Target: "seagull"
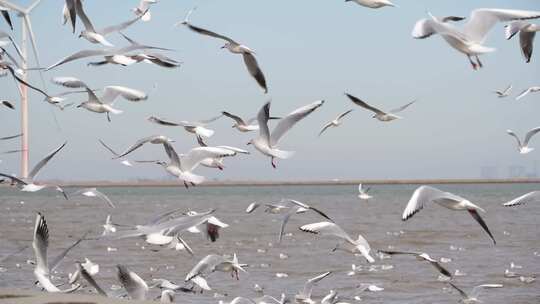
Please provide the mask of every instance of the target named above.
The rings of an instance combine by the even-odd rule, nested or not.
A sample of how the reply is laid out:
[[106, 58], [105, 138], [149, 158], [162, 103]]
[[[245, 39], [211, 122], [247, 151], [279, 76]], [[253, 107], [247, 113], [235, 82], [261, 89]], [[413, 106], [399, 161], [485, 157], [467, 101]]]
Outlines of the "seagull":
[[507, 130], [508, 134], [516, 139], [518, 147], [518, 150], [520, 154], [527, 154], [534, 150], [534, 148], [532, 148], [528, 147], [529, 142], [533, 136], [540, 132], [540, 127], [536, 127], [527, 132], [524, 139], [523, 143], [522, 144], [519, 138], [512, 130]]
[[4, 106], [12, 110], [16, 109], [15, 108], [14, 105], [10, 102], [6, 100], [2, 100], [0, 103]]
[[503, 204], [503, 206], [508, 207], [513, 207], [515, 206], [527, 204], [532, 202], [536, 202], [540, 201], [540, 191], [532, 191], [516, 198], [508, 202]]
[[148, 162], [160, 165], [170, 174], [183, 181], [186, 188], [190, 186], [187, 184], [196, 185], [204, 182], [205, 177], [191, 173], [204, 159], [213, 158], [218, 158], [237, 155], [232, 150], [214, 147], [199, 147], [191, 149], [188, 153], [179, 156], [171, 145], [167, 142], [163, 144], [166, 153], [169, 158], [169, 162], [159, 161], [145, 161]]
[[278, 239], [278, 243], [281, 243], [285, 228], [286, 225], [293, 214], [303, 213], [307, 211], [307, 210], [311, 210], [317, 213], [321, 216], [332, 222], [334, 221], [324, 213], [318, 209], [296, 200], [290, 199], [284, 199], [280, 202], [287, 204], [284, 206], [290, 206], [289, 210], [285, 214], [282, 219], [279, 236]]
[[[453, 48], [467, 56], [474, 70], [484, 67], [477, 56], [495, 51], [495, 49], [484, 45], [488, 32], [499, 22], [504, 22], [518, 20], [523, 20], [540, 18], [540, 12], [519, 10], [501, 9], [488, 9], [484, 8], [471, 11], [468, 21], [461, 30], [446, 22], [437, 18], [430, 14], [430, 19], [422, 19], [417, 21], [412, 32], [413, 38], [420, 39], [424, 39], [436, 34], [440, 34], [443, 39]], [[476, 62], [472, 61], [472, 57], [476, 57]]]
[[319, 131], [319, 136], [321, 136], [328, 128], [333, 127], [337, 127], [342, 124], [342, 123], [341, 119], [354, 110], [352, 110], [352, 109], [342, 113], [333, 120], [324, 125], [320, 132]]
[[146, 282], [138, 275], [132, 271], [129, 270], [126, 266], [122, 265], [117, 265], [117, 271], [118, 279], [124, 288], [127, 292], [130, 299], [135, 300], [146, 300], [148, 294], [149, 288]]
[[260, 129], [258, 138], [250, 140], [248, 144], [253, 144], [256, 149], [263, 154], [270, 157], [272, 167], [276, 168], [276, 165], [274, 161], [275, 158], [284, 159], [291, 158], [294, 154], [294, 152], [280, 150], [276, 147], [280, 140], [294, 125], [320, 107], [324, 104], [324, 100], [320, 100], [299, 108], [282, 118], [274, 129], [271, 134], [268, 127], [268, 122], [270, 115], [270, 102], [267, 102], [260, 110], [257, 116], [258, 124]]
[[[189, 228], [186, 230], [192, 233], [203, 233], [211, 242], [215, 242], [219, 237], [219, 230], [222, 228], [226, 228], [230, 226], [217, 218], [211, 215], [206, 222]], [[189, 211], [185, 214], [189, 216], [195, 216], [200, 214], [195, 211]], [[183, 241], [180, 242], [184, 243]]]
[[360, 183], [358, 186], [359, 195], [357, 196], [362, 200], [368, 200], [372, 198], [372, 196], [368, 194], [368, 193], [371, 188], [369, 187], [365, 189], [364, 189], [362, 184]]
[[247, 272], [242, 268], [248, 265], [239, 263], [236, 254], [234, 254], [232, 260], [219, 255], [211, 254], [205, 257], [195, 265], [192, 269], [186, 276], [185, 281], [187, 282], [191, 280], [196, 277], [205, 277], [212, 273], [216, 271], [226, 272], [230, 272], [232, 276], [239, 280], [238, 271]]
[[36, 261], [36, 266], [34, 270], [34, 274], [42, 287], [49, 292], [55, 292], [70, 293], [81, 287], [77, 285], [72, 288], [65, 290], [61, 290], [51, 282], [50, 272], [54, 270], [60, 263], [70, 250], [80, 243], [83, 239], [80, 239], [71, 246], [62, 252], [53, 262], [49, 264], [47, 256], [47, 252], [49, 243], [49, 231], [44, 217], [41, 213], [37, 213], [34, 231], [34, 235], [32, 245]]
[[403, 118], [394, 114], [401, 112], [404, 110], [417, 101], [414, 100], [398, 108], [392, 110], [388, 112], [383, 111], [371, 106], [358, 98], [349, 94], [345, 93], [346, 96], [354, 103], [362, 107], [375, 113], [373, 117], [383, 122], [387, 122], [398, 119]]
[[305, 283], [304, 288], [303, 290], [298, 293], [295, 297], [295, 301], [298, 303], [311, 304], [315, 304], [316, 302], [315, 301], [311, 299], [312, 290], [315, 285], [323, 279], [330, 275], [333, 272], [326, 272], [310, 279]]
[[520, 48], [525, 59], [528, 64], [531, 60], [533, 49], [533, 45], [536, 32], [540, 31], [540, 25], [534, 24], [529, 23], [524, 21], [514, 21], [509, 24], [505, 26], [505, 35], [507, 40], [509, 40], [519, 32], [519, 40]]
[[115, 206], [111, 200], [104, 194], [96, 189], [97, 188], [86, 188], [77, 191], [72, 194], [73, 195], [82, 195], [88, 197], [97, 197], [99, 198], [108, 204], [111, 208], [115, 208]]
[[206, 120], [202, 120], [194, 122], [184, 121], [176, 122], [172, 122], [153, 116], [148, 117], [147, 120], [150, 122], [164, 126], [180, 126], [184, 128], [188, 132], [202, 137], [207, 138], [211, 137], [214, 133], [214, 131], [206, 128], [206, 125], [222, 117], [224, 115], [220, 115]]
[[108, 296], [106, 292], [99, 286], [93, 277], [96, 274], [92, 274], [85, 266], [85, 265], [79, 262], [75, 264], [77, 265], [77, 271], [80, 273], [81, 277], [85, 279], [97, 292], [99, 294], [102, 296], [106, 297]]
[[501, 91], [494, 91], [494, 93], [498, 96], [496, 97], [503, 98], [509, 96], [509, 94], [513, 86], [511, 84], [503, 90]]
[[166, 142], [168, 143], [172, 143], [175, 141], [163, 135], [154, 135], [152, 136], [146, 137], [139, 140], [129, 147], [123, 152], [119, 155], [116, 156], [112, 159], [117, 159], [125, 156], [129, 154], [142, 146], [147, 143], [156, 144], [162, 144]]
[[111, 216], [109, 213], [107, 216], [105, 224], [103, 226], [104, 230], [102, 234], [102, 236], [107, 236], [116, 232], [117, 230], [116, 225], [112, 223]]
[[142, 21], [146, 22], [151, 20], [151, 14], [149, 10], [150, 5], [158, 3], [157, 2], [157, 0], [140, 0], [139, 5], [131, 10], [136, 16], [140, 16]]
[[376, 9], [381, 8], [386, 6], [393, 7], [397, 7], [397, 6], [388, 0], [345, 0], [345, 2], [352, 2], [356, 3], [361, 6], [365, 6], [364, 7]]
[[431, 258], [427, 253], [419, 252], [410, 252], [394, 251], [378, 250], [379, 252], [390, 255], [410, 255], [415, 256], [418, 261], [426, 261], [430, 263], [435, 269], [443, 275], [447, 277], [452, 278], [452, 274], [446, 269], [440, 265], [437, 261]]
[[480, 207], [461, 197], [451, 193], [442, 191], [430, 186], [422, 185], [415, 190], [404, 211], [401, 220], [406, 221], [423, 208], [425, 204], [433, 202], [436, 203], [445, 208], [456, 211], [466, 210], [482, 227], [492, 240], [494, 244], [497, 244], [487, 225], [477, 211], [485, 212], [485, 210]]
[[[232, 119], [236, 122], [235, 123], [232, 127], [235, 128], [241, 132], [247, 132], [259, 130], [259, 126], [256, 124], [252, 124], [253, 122], [257, 120], [257, 118], [252, 118], [247, 121], [247, 122], [240, 117], [225, 111], [222, 112], [222, 116], [223, 115]], [[270, 117], [269, 120], [276, 119], [282, 119], [279, 117]]]
[[299, 229], [302, 231], [311, 233], [315, 234], [319, 234], [322, 236], [328, 235], [329, 236], [334, 236], [343, 239], [345, 242], [339, 246], [334, 249], [335, 250], [339, 248], [345, 250], [349, 252], [360, 252], [369, 263], [375, 262], [374, 258], [369, 255], [371, 249], [369, 244], [362, 235], [359, 235], [357, 240], [353, 240], [341, 227], [334, 223], [328, 222], [319, 222], [301, 226]]
[[78, 79], [73, 77], [54, 78], [53, 80], [55, 84], [72, 88], [77, 87], [81, 87], [85, 88], [88, 95], [88, 100], [83, 102], [76, 107], [79, 108], [83, 108], [92, 112], [99, 113], [106, 113], [108, 121], [111, 121], [109, 113], [117, 114], [121, 114], [123, 111], [116, 109], [112, 107], [116, 99], [120, 96], [125, 99], [132, 102], [137, 102], [148, 99], [148, 95], [141, 91], [121, 86], [106, 86], [103, 90], [103, 95], [98, 98], [90, 88], [85, 83]]
[[112, 47], [113, 46], [110, 42], [106, 40], [105, 36], [112, 33], [121, 31], [125, 29], [133, 24], [137, 21], [142, 18], [146, 11], [132, 19], [117, 25], [110, 26], [105, 28], [96, 30], [88, 17], [84, 11], [82, 3], [82, 0], [75, 0], [75, 7], [76, 13], [79, 18], [82, 22], [85, 28], [80, 34], [78, 38], [83, 38], [92, 43], [97, 44], [101, 44], [108, 47]]
[[479, 303], [483, 302], [478, 299], [478, 298], [481, 292], [484, 288], [501, 288], [504, 286], [501, 284], [487, 284], [479, 285], [473, 288], [470, 294], [467, 293], [452, 283], [448, 282], [449, 285], [459, 292], [462, 299], [460, 302], [467, 304], [474, 303]]
[[533, 86], [521, 92], [516, 98], [516, 100], [519, 100], [524, 97], [530, 93], [533, 93], [540, 92], [540, 86]]
[[34, 180], [39, 172], [58, 152], [64, 148], [67, 143], [68, 142], [64, 142], [63, 144], [54, 150], [50, 153], [44, 158], [36, 164], [29, 174], [27, 178], [17, 178], [13, 176], [2, 173], [0, 173], [0, 176], [2, 176], [12, 180], [12, 183], [16, 184], [19, 189], [24, 192], [36, 192], [41, 190], [47, 187], [55, 187], [57, 191], [61, 192], [66, 199], [68, 199], [67, 195], [61, 187], [57, 186], [42, 184], [35, 184]]
[[[119, 154], [107, 145], [100, 139], [97, 140], [101, 143], [101, 145], [104, 147], [114, 155], [115, 157], [116, 158]], [[120, 163], [126, 166], [131, 167], [134, 165], [127, 159], [122, 159]]]
[[[225, 167], [223, 163], [224, 159], [225, 158], [222, 157], [218, 158], [209, 158], [202, 160], [200, 164], [205, 167], [212, 168], [217, 168], [222, 171]], [[229, 150], [238, 154], [250, 154], [250, 152], [239, 148], [228, 146], [215, 146], [216, 148], [220, 148], [224, 149]], [[197, 135], [197, 140], [200, 146], [203, 147], [207, 147], [208, 145], [206, 144], [201, 136]]]
[[265, 77], [262, 71], [259, 66], [257, 61], [254, 55], [256, 53], [248, 47], [237, 42], [230, 38], [220, 34], [195, 26], [189, 23], [189, 18], [191, 14], [196, 8], [191, 9], [184, 20], [175, 24], [176, 27], [180, 24], [187, 26], [191, 30], [199, 34], [209, 36], [215, 38], [221, 39], [226, 41], [226, 42], [222, 49], [226, 49], [235, 54], [241, 54], [247, 69], [250, 74], [257, 82], [262, 89], [263, 89], [264, 93], [268, 93], [268, 90]]

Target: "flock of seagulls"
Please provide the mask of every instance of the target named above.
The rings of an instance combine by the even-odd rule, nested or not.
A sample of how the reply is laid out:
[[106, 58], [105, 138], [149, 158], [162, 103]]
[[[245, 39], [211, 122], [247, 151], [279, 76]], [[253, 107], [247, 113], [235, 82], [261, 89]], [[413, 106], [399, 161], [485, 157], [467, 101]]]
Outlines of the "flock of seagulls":
[[[224, 159], [251, 153], [247, 150], [225, 145], [210, 146], [205, 142], [216, 133], [208, 125], [224, 116], [234, 121], [232, 127], [243, 133], [259, 132], [248, 143], [263, 155], [269, 157], [272, 168], [277, 168], [276, 159], [284, 160], [293, 157], [295, 152], [280, 149], [279, 144], [284, 135], [301, 121], [324, 105], [325, 100], [319, 100], [298, 108], [286, 115], [271, 116], [271, 101], [267, 101], [258, 111], [255, 117], [246, 119], [224, 110], [219, 115], [205, 120], [172, 122], [153, 114], [147, 118], [148, 122], [165, 127], [180, 127], [196, 137], [198, 145], [183, 154], [178, 154], [174, 147], [175, 140], [163, 135], [145, 136], [123, 150], [114, 150], [99, 139], [100, 144], [125, 166], [134, 166], [127, 157], [150, 145], [162, 146], [165, 153], [158, 159], [133, 161], [138, 164], [152, 164], [160, 166], [168, 174], [175, 177], [187, 188], [203, 183], [206, 178], [194, 172], [200, 166], [224, 170]], [[212, 290], [210, 283], [215, 272], [228, 273], [238, 281], [241, 273], [246, 273], [249, 265], [240, 263], [237, 255], [210, 254], [201, 259], [185, 276], [183, 286], [164, 279], [155, 279], [150, 284], [124, 264], [117, 265], [117, 278], [125, 292], [114, 294], [105, 291], [95, 277], [100, 267], [86, 258], [85, 262], [75, 262], [76, 272], [70, 276], [67, 283], [59, 284], [57, 277], [52, 274], [72, 248], [91, 239], [85, 234], [52, 261], [48, 260], [49, 230], [44, 215], [39, 212], [36, 217], [32, 245], [35, 257], [34, 274], [38, 286], [48, 292], [70, 293], [79, 290], [89, 290], [105, 297], [125, 297], [135, 300], [148, 300], [151, 288], [161, 288], [161, 303], [171, 303], [179, 293]], [[100, 48], [80, 50], [41, 70], [50, 71], [65, 64], [87, 58], [100, 57], [102, 61], [90, 62], [89, 66], [97, 67], [108, 64], [126, 66], [141, 62], [145, 62], [164, 68], [178, 68], [182, 63], [161, 53], [174, 51], [168, 48], [141, 44], [121, 32], [139, 22], [148, 22], [153, 18], [149, 9], [159, 1], [143, 0], [132, 10], [133, 16], [121, 23], [101, 28], [96, 27], [85, 11], [85, 6], [93, 3], [77, 0], [65, 0], [62, 16], [64, 24], [70, 24], [73, 33], [77, 32], [77, 20], [84, 28], [77, 36]], [[519, 44], [526, 62], [531, 62], [535, 34], [540, 27], [527, 21], [540, 18], [540, 12], [506, 9], [475, 9], [468, 18], [454, 16], [438, 17], [432, 15], [415, 23], [412, 33], [413, 38], [424, 39], [436, 34], [442, 37], [451, 47], [465, 55], [474, 70], [484, 67], [479, 56], [496, 50], [486, 45], [487, 35], [497, 23], [505, 23], [505, 37], [509, 40], [519, 33]], [[311, 211], [324, 220], [297, 227], [300, 231], [320, 236], [327, 236], [340, 240], [332, 251], [340, 250], [363, 257], [369, 264], [375, 263], [377, 257], [402, 255], [415, 257], [418, 261], [427, 262], [440, 274], [450, 280], [447, 285], [458, 292], [465, 304], [479, 302], [479, 291], [488, 288], [502, 288], [503, 284], [481, 284], [468, 293], [456, 285], [454, 275], [426, 252], [373, 249], [363, 235], [351, 236], [324, 211], [317, 207], [294, 199], [285, 198], [278, 202], [249, 204], [245, 213], [251, 213], [263, 205], [266, 213], [282, 216], [277, 241], [281, 244], [290, 218]], [[121, 99], [136, 103], [148, 100], [150, 93], [124, 86], [110, 85], [97, 90], [80, 79], [70, 76], [53, 77], [50, 82], [69, 90], [58, 94], [51, 94], [26, 81], [15, 53], [24, 61], [19, 48], [8, 33], [0, 31], [0, 54], [0, 70], [20, 85], [25, 86], [44, 96], [46, 102], [63, 110], [75, 104], [66, 100], [73, 95], [86, 94], [86, 100], [75, 106], [91, 112], [105, 114], [110, 123], [111, 116], [123, 113], [114, 103]], [[212, 243], [218, 240], [220, 230], [230, 226], [217, 218], [215, 209], [200, 212], [176, 209], [167, 211], [143, 224], [128, 226], [115, 223], [109, 214], [103, 226], [103, 232], [96, 240], [139, 239], [151, 245], [184, 251], [193, 256], [194, 250], [182, 237], [183, 233], [203, 233]], [[461, 196], [423, 184], [414, 191], [402, 214], [402, 220], [407, 221], [427, 205], [436, 204], [453, 211], [467, 211], [496, 245], [496, 240], [480, 214], [487, 211]], [[64, 142], [35, 165], [28, 177], [20, 178], [10, 174], [0, 173], [0, 183], [7, 183], [23, 192], [35, 192], [51, 187], [60, 192], [67, 201], [72, 195], [100, 199], [110, 208], [117, 208], [112, 200], [104, 193], [95, 188], [86, 188], [67, 193], [61, 186], [39, 183], [36, 179], [38, 174], [68, 143]], [[194, 8], [174, 26], [182, 26], [197, 34], [224, 41], [222, 48], [233, 54], [241, 55], [248, 73], [265, 94], [270, 93], [266, 78], [253, 49], [226, 36], [190, 23]], [[258, 298], [235, 297], [230, 303], [295, 303], [314, 304], [311, 293], [314, 286], [334, 272], [325, 272], [308, 280], [302, 290], [292, 298], [283, 293], [280, 300], [264, 293]], [[382, 110], [353, 95], [344, 93], [351, 102], [372, 113], [374, 118], [382, 122], [389, 122], [403, 118], [397, 115], [414, 104], [415, 100], [389, 111]], [[523, 142], [511, 129], [506, 132], [517, 140], [519, 153], [526, 154], [534, 150], [529, 144], [532, 137], [540, 131], [538, 126], [526, 133]], [[540, 201], [540, 191], [533, 191], [505, 203], [506, 208]], [[346, 117], [350, 119], [353, 109], [348, 109], [321, 127], [318, 136], [341, 125]], [[387, 0], [345, 0], [372, 9], [398, 6]], [[10, 14], [15, 7], [6, 0], [0, 0], [0, 11], [11, 31], [13, 27]], [[345, 303], [334, 289], [319, 302], [323, 304]], [[366, 201], [374, 198], [361, 183], [358, 187], [358, 199]], [[128, 45], [116, 47], [106, 38], [111, 35], [120, 35]], [[517, 96], [516, 100], [540, 91], [540, 87], [530, 87]], [[509, 97], [513, 86], [494, 92], [500, 98]], [[0, 105], [8, 111], [17, 108], [12, 101], [2, 100]], [[373, 285], [365, 285], [363, 289], [376, 292], [383, 289]], [[1, 141], [18, 138], [22, 134], [0, 137]], [[467, 19], [462, 29], [453, 25]], [[271, 132], [269, 123], [272, 119], [277, 121]], [[10, 44], [16, 52], [11, 54], [6, 49]], [[26, 18], [33, 7], [20, 16]]]

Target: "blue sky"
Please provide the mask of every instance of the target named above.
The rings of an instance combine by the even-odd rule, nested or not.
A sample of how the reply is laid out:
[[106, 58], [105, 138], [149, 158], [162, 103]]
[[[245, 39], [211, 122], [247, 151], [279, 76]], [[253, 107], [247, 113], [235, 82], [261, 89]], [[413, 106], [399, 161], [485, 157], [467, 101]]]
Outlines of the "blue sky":
[[[278, 161], [278, 170], [271, 169], [269, 160], [254, 150], [251, 156], [227, 160], [224, 172], [201, 168], [197, 172], [210, 178], [247, 180], [428, 178], [479, 177], [481, 166], [497, 166], [502, 177], [510, 165], [532, 166], [539, 158], [540, 140], [530, 142], [539, 149], [525, 156], [518, 155], [514, 140], [504, 132], [510, 127], [521, 136], [529, 129], [540, 125], [537, 115], [540, 95], [530, 96], [517, 103], [513, 98], [499, 99], [491, 92], [513, 83], [513, 94], [531, 85], [540, 85], [540, 54], [535, 50], [531, 64], [524, 63], [516, 40], [505, 41], [502, 24], [493, 29], [486, 44], [498, 50], [481, 58], [486, 67], [480, 71], [473, 72], [465, 56], [452, 49], [439, 37], [422, 40], [414, 40], [410, 34], [416, 20], [425, 17], [428, 10], [435, 15], [468, 15], [473, 8], [488, 7], [540, 10], [540, 2], [532, 0], [494, 1], [394, 1], [401, 7], [372, 10], [341, 1], [264, 1], [242, 0], [220, 1], [184, 1], [162, 0], [151, 8], [153, 19], [147, 23], [139, 22], [124, 32], [139, 42], [176, 49], [169, 56], [184, 62], [181, 68], [171, 70], [145, 64], [129, 66], [87, 67], [84, 59], [44, 73], [46, 80], [56, 76], [74, 76], [82, 79], [95, 89], [110, 85], [121, 85], [147, 91], [156, 83], [157, 88], [146, 101], [137, 104], [120, 100], [115, 105], [125, 112], [107, 123], [105, 116], [74, 108], [62, 112], [44, 103], [39, 95], [31, 94], [30, 107], [31, 166], [49, 151], [68, 139], [68, 145], [41, 173], [40, 178], [117, 180], [137, 178], [159, 178], [164, 176], [162, 169], [147, 164], [128, 168], [112, 160], [96, 140], [101, 138], [119, 151], [147, 135], [162, 134], [175, 139], [177, 152], [182, 153], [195, 145], [194, 137], [180, 129], [159, 127], [146, 122], [146, 116], [155, 115], [173, 120], [197, 120], [211, 117], [224, 110], [248, 117], [254, 116], [262, 104], [272, 97], [272, 114], [281, 115], [319, 99], [327, 100], [325, 105], [297, 126], [282, 140], [281, 149], [297, 151], [293, 159]], [[44, 2], [31, 14], [43, 65], [47, 66], [80, 49], [98, 47], [72, 34], [70, 28], [60, 25], [62, 1]], [[267, 79], [270, 92], [266, 97], [245, 70], [241, 57], [220, 49], [223, 42], [172, 26], [195, 5], [199, 6], [191, 18], [193, 24], [225, 34], [254, 49]], [[86, 11], [97, 27], [109, 26], [132, 18], [130, 10], [138, 1], [115, 1], [96, 0], [85, 2]], [[371, 119], [370, 113], [348, 102], [343, 92], [348, 92], [384, 109], [391, 109], [417, 98], [418, 102], [403, 112], [404, 119], [387, 124]], [[208, 143], [243, 147], [256, 133], [242, 134], [231, 128], [232, 122], [224, 118], [211, 126], [217, 131]], [[2, 136], [19, 132], [19, 113], [1, 110]], [[330, 130], [319, 139], [316, 135], [323, 124], [351, 107], [353, 111], [340, 128]], [[146, 146], [133, 154], [133, 159], [166, 159], [160, 146]], [[1, 97], [18, 103], [17, 90], [9, 78], [0, 79]], [[0, 172], [19, 173], [19, 156], [11, 155], [1, 157]], [[19, 147], [16, 141], [2, 143], [2, 150]], [[125, 45], [121, 37], [113, 34], [110, 39], [115, 45]], [[47, 82], [47, 90], [53, 93], [63, 90]], [[20, 19], [15, 20], [15, 36], [20, 35]], [[34, 71], [29, 80], [39, 85], [39, 77]], [[78, 103], [86, 98], [83, 94], [70, 99]]]

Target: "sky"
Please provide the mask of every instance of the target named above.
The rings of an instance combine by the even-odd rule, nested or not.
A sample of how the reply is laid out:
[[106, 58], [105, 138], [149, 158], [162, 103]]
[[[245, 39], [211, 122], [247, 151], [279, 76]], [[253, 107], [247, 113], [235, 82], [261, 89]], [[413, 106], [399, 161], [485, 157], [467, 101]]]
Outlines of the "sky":
[[[245, 144], [257, 133], [241, 133], [232, 128], [232, 120], [222, 118], [209, 126], [217, 132], [207, 141], [211, 145], [227, 145], [250, 149], [251, 155], [227, 159], [225, 171], [199, 167], [195, 172], [210, 179], [233, 180], [405, 179], [480, 177], [481, 167], [494, 167], [499, 177], [506, 177], [509, 166], [518, 165], [532, 171], [540, 153], [540, 139], [531, 141], [531, 146], [539, 148], [527, 155], [518, 154], [515, 141], [505, 131], [511, 129], [521, 136], [528, 130], [539, 125], [540, 93], [516, 102], [513, 97], [527, 87], [540, 84], [540, 53], [535, 49], [531, 64], [524, 63], [516, 38], [506, 42], [502, 23], [492, 30], [485, 44], [498, 50], [481, 57], [485, 67], [479, 71], [473, 71], [464, 55], [451, 48], [438, 36], [423, 40], [412, 39], [411, 32], [416, 21], [427, 16], [427, 11], [439, 16], [451, 15], [468, 16], [471, 10], [484, 7], [540, 10], [540, 2], [536, 0], [416, 1], [394, 0], [399, 8], [368, 9], [345, 1], [280, 0], [272, 1], [237, 0], [221, 1], [187, 1], [162, 0], [151, 8], [151, 22], [137, 22], [124, 33], [141, 43], [175, 49], [165, 55], [184, 62], [179, 69], [166, 69], [143, 63], [126, 67], [116, 66], [87, 67], [88, 60], [79, 60], [44, 73], [47, 91], [52, 94], [65, 90], [48, 82], [54, 76], [73, 76], [83, 80], [94, 90], [109, 85], [121, 85], [151, 93], [148, 100], [136, 104], [121, 99], [114, 104], [125, 113], [113, 116], [110, 124], [103, 115], [76, 108], [61, 111], [43, 102], [41, 95], [30, 93], [30, 167], [67, 139], [68, 145], [40, 172], [39, 179], [86, 180], [128, 180], [142, 178], [162, 178], [167, 176], [161, 167], [144, 163], [130, 168], [110, 159], [111, 155], [98, 144], [98, 137], [117, 150], [122, 150], [141, 138], [158, 133], [173, 138], [178, 153], [183, 153], [196, 146], [194, 136], [179, 128], [168, 128], [148, 123], [146, 117], [153, 115], [175, 121], [183, 120], [194, 121], [212, 117], [225, 110], [243, 117], [254, 117], [265, 101], [272, 100], [271, 115], [281, 116], [316, 100], [325, 100], [325, 105], [302, 121], [284, 137], [279, 148], [297, 152], [293, 158], [277, 161], [277, 169], [271, 168], [269, 159]], [[79, 50], [100, 48], [71, 33], [71, 28], [61, 25], [62, 1], [43, 1], [31, 14], [42, 66], [47, 66]], [[270, 87], [266, 96], [247, 72], [241, 57], [221, 49], [222, 41], [194, 33], [183, 27], [172, 27], [194, 6], [198, 7], [191, 17], [191, 23], [229, 36], [253, 49]], [[84, 3], [87, 13], [97, 28], [123, 22], [133, 17], [131, 10], [138, 1], [92, 0]], [[383, 109], [394, 109], [414, 99], [419, 100], [401, 114], [405, 118], [385, 124], [371, 118], [371, 113], [353, 104], [344, 95], [345, 91]], [[1, 136], [16, 134], [20, 129], [20, 113], [1, 108]], [[166, 159], [163, 147], [148, 144], [131, 155], [132, 160]], [[12, 100], [19, 109], [19, 96], [12, 79], [0, 78], [1, 99]], [[20, 174], [19, 155], [1, 155], [0, 172]], [[323, 125], [347, 109], [354, 109], [339, 128], [329, 130], [318, 139], [317, 134]], [[513, 84], [512, 98], [498, 99], [492, 92]], [[19, 148], [18, 140], [0, 142], [2, 150]], [[113, 34], [107, 38], [118, 47], [126, 44], [119, 35]], [[40, 75], [33, 70], [28, 81], [41, 87]], [[20, 19], [15, 17], [15, 39], [20, 40]], [[70, 101], [78, 103], [86, 99], [85, 95], [71, 96]], [[0, 30], [10, 31], [5, 23], [0, 22]], [[31, 1], [14, 1], [26, 6]]]

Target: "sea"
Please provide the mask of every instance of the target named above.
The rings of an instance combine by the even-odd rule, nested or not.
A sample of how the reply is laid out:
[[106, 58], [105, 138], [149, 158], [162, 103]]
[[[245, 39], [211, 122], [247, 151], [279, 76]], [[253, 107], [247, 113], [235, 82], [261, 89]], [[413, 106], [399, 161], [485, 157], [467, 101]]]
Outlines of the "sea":
[[[53, 282], [58, 285], [65, 284], [69, 274], [75, 271], [74, 262], [89, 259], [101, 268], [95, 279], [112, 297], [124, 295], [117, 277], [116, 264], [125, 265], [149, 284], [159, 277], [183, 286], [186, 274], [207, 254], [237, 255], [239, 262], [247, 265], [238, 280], [229, 273], [215, 272], [206, 277], [212, 291], [176, 294], [175, 302], [180, 303], [227, 303], [238, 296], [255, 299], [267, 294], [279, 299], [282, 292], [292, 300], [309, 279], [325, 272], [332, 272], [313, 288], [312, 299], [318, 302], [332, 290], [337, 291], [341, 303], [458, 303], [462, 297], [429, 263], [416, 260], [414, 256], [388, 256], [377, 254], [377, 250], [392, 250], [426, 252], [454, 275], [451, 282], [468, 293], [479, 284], [502, 284], [501, 288], [485, 289], [477, 298], [484, 303], [540, 303], [540, 224], [540, 202], [509, 208], [501, 204], [525, 193], [540, 189], [539, 184], [442, 184], [435, 187], [461, 196], [487, 210], [481, 214], [497, 241], [496, 246], [468, 212], [449, 210], [434, 204], [428, 205], [407, 221], [401, 221], [401, 215], [413, 192], [419, 185], [373, 185], [369, 193], [374, 197], [367, 201], [359, 199], [357, 185], [277, 186], [175, 187], [108, 187], [100, 188], [117, 206], [113, 209], [100, 199], [70, 194], [78, 189], [66, 188], [70, 199], [66, 200], [54, 190], [43, 190], [37, 193], [23, 193], [14, 188], [0, 187], [0, 258], [27, 246], [25, 250], [0, 262], [0, 287], [39, 291], [40, 287], [35, 285], [32, 244], [34, 221], [38, 212], [44, 214], [50, 232], [49, 261], [89, 230], [88, 238], [70, 252], [53, 274]], [[111, 215], [113, 222], [124, 225], [144, 225], [161, 213], [178, 208], [200, 212], [216, 209], [214, 215], [230, 226], [221, 230], [219, 239], [212, 243], [201, 234], [185, 232], [181, 235], [194, 251], [194, 257], [185, 252], [148, 244], [141, 238], [114, 240], [99, 240], [107, 215]], [[330, 236], [320, 236], [299, 231], [299, 226], [327, 220], [314, 212], [293, 215], [288, 222], [282, 242], [277, 241], [282, 215], [266, 213], [264, 204], [281, 201], [285, 198], [304, 202], [323, 211], [355, 239], [360, 233], [370, 244], [375, 263], [370, 264], [363, 258], [344, 251], [332, 251], [340, 240]], [[244, 211], [252, 201], [263, 205], [250, 215]], [[159, 288], [151, 288], [148, 299], [157, 299], [160, 294]], [[85, 283], [76, 293], [95, 293]], [[364, 290], [370, 284], [384, 289], [379, 291]], [[512, 277], [504, 276], [507, 270], [516, 274]], [[263, 290], [255, 291], [255, 284]]]

